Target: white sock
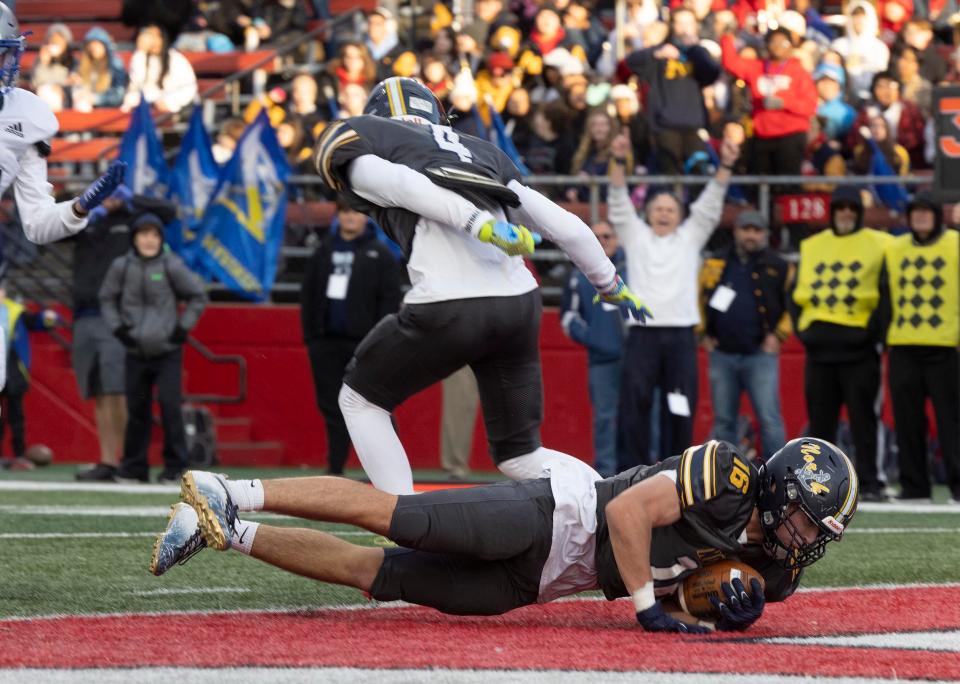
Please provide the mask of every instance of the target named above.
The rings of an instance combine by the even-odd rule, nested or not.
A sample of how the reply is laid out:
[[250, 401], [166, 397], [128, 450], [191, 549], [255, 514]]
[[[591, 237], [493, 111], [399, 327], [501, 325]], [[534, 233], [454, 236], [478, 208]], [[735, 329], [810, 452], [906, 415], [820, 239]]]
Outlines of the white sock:
[[252, 480], [225, 480], [224, 483], [229, 494], [232, 499], [237, 506], [239, 511], [262, 511], [264, 504], [264, 491], [262, 482], [259, 478]]
[[230, 548], [234, 549], [245, 555], [250, 555], [255, 537], [259, 524], [255, 522], [247, 522], [238, 520], [235, 526], [234, 532], [230, 541]]
[[413, 493], [412, 472], [404, 449], [392, 425], [389, 412], [375, 405], [346, 385], [342, 385], [339, 397], [339, 404], [355, 449], [365, 471], [375, 488], [387, 493], [401, 495]]
[[541, 478], [546, 476], [545, 469], [551, 465], [562, 464], [567, 464], [573, 467], [593, 470], [588, 464], [570, 455], [550, 449], [540, 447], [534, 451], [526, 455], [515, 457], [500, 463], [498, 467], [501, 472], [510, 478], [516, 480]]

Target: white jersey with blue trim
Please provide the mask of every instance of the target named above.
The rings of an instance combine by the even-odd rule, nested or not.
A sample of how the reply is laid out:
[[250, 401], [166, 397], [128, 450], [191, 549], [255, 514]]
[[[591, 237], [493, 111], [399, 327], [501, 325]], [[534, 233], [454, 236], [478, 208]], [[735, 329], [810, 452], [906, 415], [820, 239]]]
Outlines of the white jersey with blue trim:
[[50, 141], [60, 128], [57, 119], [47, 104], [33, 93], [15, 87], [3, 94], [0, 110], [0, 195], [12, 186], [25, 235], [33, 242], [41, 244], [61, 239], [77, 233], [86, 226], [86, 219], [76, 216], [72, 209], [73, 200], [56, 203], [52, 195], [53, 187], [48, 183], [46, 157], [50, 151]]

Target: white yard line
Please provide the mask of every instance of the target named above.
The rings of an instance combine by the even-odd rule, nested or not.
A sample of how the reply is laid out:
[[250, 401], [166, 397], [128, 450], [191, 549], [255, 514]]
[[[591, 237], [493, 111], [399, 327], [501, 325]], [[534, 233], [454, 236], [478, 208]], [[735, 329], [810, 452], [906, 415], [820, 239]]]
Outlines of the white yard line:
[[[75, 532], [19, 533], [0, 533], [0, 540], [41, 539], [99, 538], [122, 538], [155, 537], [159, 534], [159, 530], [150, 532]], [[373, 533], [361, 530], [326, 531], [336, 537], [369, 537], [380, 536]]]
[[243, 587], [182, 587], [178, 588], [162, 588], [151, 590], [138, 590], [129, 592], [131, 595], [143, 597], [163, 596], [187, 594], [212, 594], [235, 593], [249, 593], [251, 589]]

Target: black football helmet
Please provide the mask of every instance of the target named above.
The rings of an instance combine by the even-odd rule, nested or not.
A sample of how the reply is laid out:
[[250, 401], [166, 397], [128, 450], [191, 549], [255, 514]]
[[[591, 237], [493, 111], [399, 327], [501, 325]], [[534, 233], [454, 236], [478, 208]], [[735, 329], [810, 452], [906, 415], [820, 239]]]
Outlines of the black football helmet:
[[430, 89], [417, 79], [406, 77], [391, 77], [382, 81], [371, 91], [363, 113], [386, 118], [421, 119], [429, 123], [447, 125], [448, 121], [443, 105]]
[[[851, 461], [838, 447], [824, 440], [808, 437], [790, 440], [759, 469], [760, 478], [759, 513], [764, 535], [763, 548], [771, 556], [782, 561], [783, 566], [789, 569], [809, 566], [823, 556], [827, 542], [838, 540], [856, 512], [859, 492], [857, 475]], [[820, 531], [812, 543], [804, 539], [790, 519], [797, 509], [804, 512]], [[791, 538], [787, 544], [777, 533], [782, 524]]]

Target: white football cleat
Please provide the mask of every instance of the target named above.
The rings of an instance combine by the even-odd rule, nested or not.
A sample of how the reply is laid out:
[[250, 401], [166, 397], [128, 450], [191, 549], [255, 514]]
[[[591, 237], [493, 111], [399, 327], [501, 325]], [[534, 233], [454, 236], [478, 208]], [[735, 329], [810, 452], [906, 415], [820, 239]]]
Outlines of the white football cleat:
[[162, 575], [175, 564], [183, 564], [193, 556], [207, 546], [199, 526], [199, 519], [195, 510], [189, 505], [181, 501], [172, 506], [165, 531], [158, 536], [154, 544], [150, 566], [150, 572], [157, 576]]
[[226, 550], [230, 548], [230, 541], [238, 521], [238, 511], [225, 486], [226, 476], [208, 472], [191, 470], [184, 474], [181, 483], [181, 498], [195, 510], [199, 519], [199, 525], [207, 545], [218, 550]]

